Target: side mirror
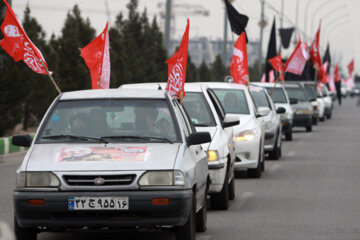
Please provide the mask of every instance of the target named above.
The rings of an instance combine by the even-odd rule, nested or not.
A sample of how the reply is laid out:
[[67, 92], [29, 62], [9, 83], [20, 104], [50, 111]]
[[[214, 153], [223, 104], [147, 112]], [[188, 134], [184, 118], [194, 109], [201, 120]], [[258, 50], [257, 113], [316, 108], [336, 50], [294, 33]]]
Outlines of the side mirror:
[[187, 138], [187, 142], [188, 146], [201, 144], [211, 142], [211, 136], [209, 132], [194, 132]]
[[257, 118], [265, 116], [269, 114], [270, 113], [270, 109], [265, 107], [260, 107], [257, 112], [256, 115]]
[[293, 105], [298, 103], [298, 100], [293, 98], [290, 98], [290, 104]]
[[280, 108], [277, 108], [276, 113], [278, 114], [282, 114], [286, 112], [286, 109], [282, 107], [278, 107]]
[[12, 137], [12, 144], [16, 146], [25, 147], [30, 147], [32, 142], [32, 137], [29, 135], [16, 135]]
[[226, 115], [222, 123], [222, 127], [225, 128], [226, 128], [238, 125], [240, 124], [239, 118], [238, 116], [230, 115]]

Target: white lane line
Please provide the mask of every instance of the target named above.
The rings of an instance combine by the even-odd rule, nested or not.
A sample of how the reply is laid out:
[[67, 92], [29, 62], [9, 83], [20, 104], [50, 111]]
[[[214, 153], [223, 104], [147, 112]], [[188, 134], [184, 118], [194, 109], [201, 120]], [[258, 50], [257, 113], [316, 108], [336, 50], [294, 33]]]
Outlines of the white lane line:
[[268, 170], [268, 172], [269, 172], [273, 173], [279, 170], [280, 168], [281, 170], [282, 165], [280, 163], [276, 163], [272, 165]]
[[295, 156], [296, 152], [294, 151], [289, 151], [291, 152], [287, 153], [286, 157], [287, 155], [287, 157], [291, 157]]
[[240, 197], [240, 198], [235, 200], [235, 203], [232, 208], [235, 207], [235, 209], [239, 209], [250, 199], [254, 196], [254, 192], [244, 192]]
[[197, 236], [196, 239], [201, 240], [208, 240], [212, 238], [212, 236], [210, 235], [203, 235], [201, 236]]
[[10, 228], [7, 223], [3, 222], [0, 222], [0, 240], [14, 240], [15, 238]]

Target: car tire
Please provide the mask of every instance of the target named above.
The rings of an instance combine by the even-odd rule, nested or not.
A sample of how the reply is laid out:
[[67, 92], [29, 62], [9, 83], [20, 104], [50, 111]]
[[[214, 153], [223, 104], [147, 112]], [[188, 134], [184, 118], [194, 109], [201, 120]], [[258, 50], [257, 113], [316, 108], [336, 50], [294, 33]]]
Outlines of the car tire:
[[235, 175], [230, 182], [229, 187], [229, 200], [234, 200], [236, 195], [235, 190]]
[[249, 178], [260, 178], [263, 170], [263, 168], [265, 168], [264, 161], [265, 163], [264, 159], [262, 159], [263, 152], [261, 148], [262, 146], [260, 143], [260, 147], [258, 160], [258, 164], [257, 168], [253, 169], [249, 169], [247, 170], [247, 174]]
[[220, 192], [216, 194], [212, 194], [210, 198], [211, 206], [212, 209], [217, 210], [227, 210], [229, 207], [229, 193], [228, 170], [225, 176], [224, 183], [222, 190]]
[[307, 127], [306, 125], [306, 131], [308, 132], [312, 132], [312, 126], [310, 123]]
[[201, 209], [201, 210], [196, 213], [196, 231], [199, 232], [205, 232], [207, 229], [207, 208], [208, 210], [207, 201], [208, 203], [207, 199], [209, 183], [208, 182], [206, 188], [205, 193], [203, 205]]
[[23, 228], [19, 226], [17, 221], [15, 217], [14, 219], [14, 227], [15, 235], [17, 240], [36, 240], [37, 238], [37, 229], [35, 228]]
[[312, 120], [312, 124], [315, 125], [317, 125], [318, 121], [318, 118], [313, 118]]
[[277, 145], [279, 145], [278, 140], [279, 140], [278, 138], [279, 136], [277, 135], [275, 142], [276, 146], [275, 144], [274, 148], [269, 154], [270, 159], [275, 160], [279, 160], [280, 156], [280, 147]]
[[323, 122], [325, 121], [325, 113], [324, 116], [319, 119], [322, 123]]
[[287, 141], [291, 141], [292, 139], [292, 130], [289, 131], [285, 133], [285, 138]]
[[327, 119], [331, 119], [332, 115], [330, 112], [328, 115], [327, 113]]
[[196, 205], [195, 201], [196, 201], [194, 194], [193, 193], [192, 200], [192, 204], [187, 222], [186, 223], [184, 226], [175, 227], [176, 237], [177, 240], [195, 240], [196, 220]]

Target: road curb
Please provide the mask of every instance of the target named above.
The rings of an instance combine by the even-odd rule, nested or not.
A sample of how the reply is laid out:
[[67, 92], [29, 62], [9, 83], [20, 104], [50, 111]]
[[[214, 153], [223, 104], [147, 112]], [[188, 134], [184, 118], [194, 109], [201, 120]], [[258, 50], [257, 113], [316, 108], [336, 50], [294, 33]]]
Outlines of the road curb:
[[[0, 155], [7, 155], [12, 153], [23, 152], [27, 151], [28, 148], [20, 147], [16, 146], [11, 143], [12, 139], [12, 136], [8, 137], [6, 137], [0, 138]], [[35, 134], [29, 134], [33, 139], [34, 135]]]

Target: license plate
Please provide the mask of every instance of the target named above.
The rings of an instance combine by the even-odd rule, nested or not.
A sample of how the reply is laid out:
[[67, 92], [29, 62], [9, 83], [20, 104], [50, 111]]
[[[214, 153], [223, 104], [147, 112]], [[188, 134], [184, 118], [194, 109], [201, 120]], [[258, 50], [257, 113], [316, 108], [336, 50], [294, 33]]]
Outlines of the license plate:
[[129, 201], [128, 197], [70, 197], [68, 200], [68, 209], [71, 210], [128, 210], [129, 208]]

